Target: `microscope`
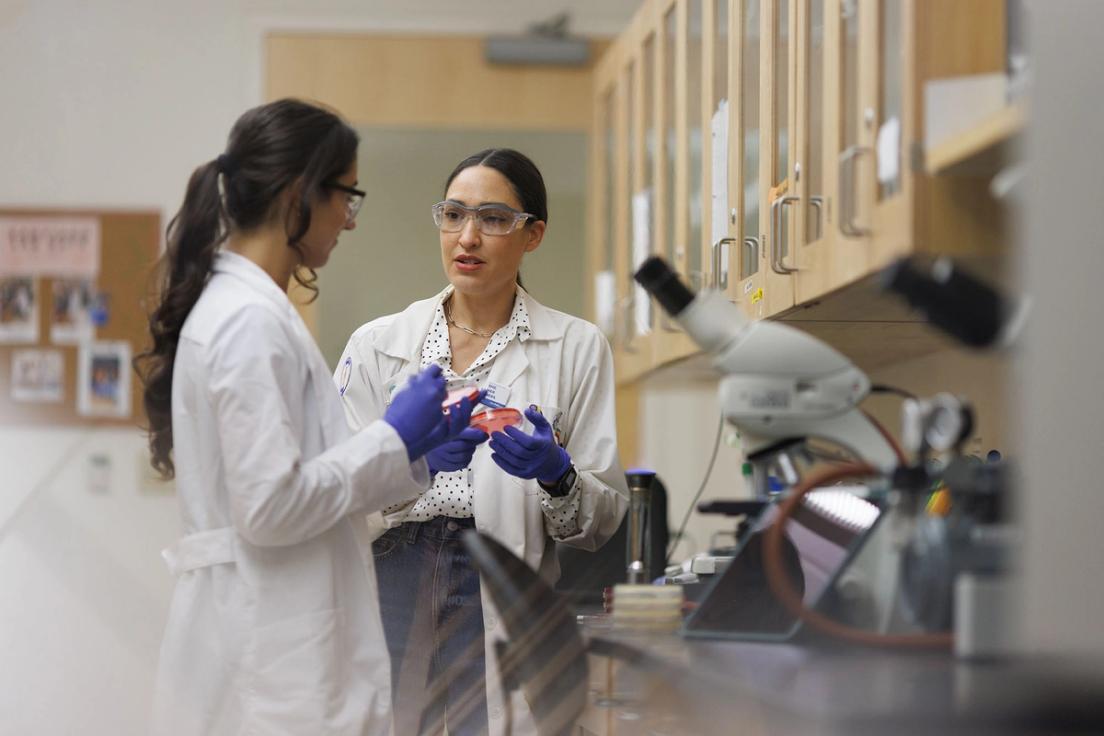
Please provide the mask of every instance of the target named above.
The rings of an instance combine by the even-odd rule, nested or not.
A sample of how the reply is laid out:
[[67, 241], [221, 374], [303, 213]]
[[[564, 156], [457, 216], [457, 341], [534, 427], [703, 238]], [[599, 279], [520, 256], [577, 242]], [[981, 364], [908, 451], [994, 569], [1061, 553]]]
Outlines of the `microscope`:
[[813, 437], [834, 443], [888, 474], [901, 462], [894, 447], [882, 432], [857, 406], [869, 394], [871, 385], [867, 376], [842, 354], [816, 338], [788, 325], [770, 321], [751, 321], [721, 293], [709, 290], [693, 294], [663, 259], [654, 256], [643, 263], [634, 277], [703, 349], [713, 354], [713, 365], [722, 376], [719, 387], [719, 400], [724, 418], [738, 430], [750, 464], [757, 498], [769, 496], [769, 475], [776, 471], [788, 486], [798, 482], [800, 475], [799, 451], [803, 442]]
[[[863, 593], [876, 599], [873, 617], [879, 630], [946, 632], [952, 626], [953, 584], [963, 571], [998, 571], [1004, 562], [1000, 544], [979, 544], [977, 540], [1000, 521], [1004, 482], [1000, 466], [978, 468], [962, 460], [962, 445], [973, 427], [970, 405], [950, 394], [906, 402], [903, 419], [904, 441], [912, 459], [858, 406], [871, 390], [869, 378], [842, 354], [812, 336], [780, 322], [750, 320], [722, 294], [711, 290], [693, 294], [662, 258], [652, 256], [639, 267], [634, 278], [712, 358], [720, 377], [718, 398], [724, 419], [738, 430], [751, 470], [755, 497], [769, 499], [775, 476], [790, 490], [801, 483], [810, 440], [822, 440], [844, 449], [867, 467], [885, 497], [883, 523], [851, 565], [870, 589]], [[883, 283], [927, 315], [930, 321], [972, 347], [992, 345], [1009, 325], [1004, 305], [995, 292], [941, 261], [928, 274], [907, 260], [888, 268]], [[922, 501], [942, 481], [954, 491], [954, 512], [936, 519]], [[944, 470], [929, 462], [933, 454], [954, 458]]]

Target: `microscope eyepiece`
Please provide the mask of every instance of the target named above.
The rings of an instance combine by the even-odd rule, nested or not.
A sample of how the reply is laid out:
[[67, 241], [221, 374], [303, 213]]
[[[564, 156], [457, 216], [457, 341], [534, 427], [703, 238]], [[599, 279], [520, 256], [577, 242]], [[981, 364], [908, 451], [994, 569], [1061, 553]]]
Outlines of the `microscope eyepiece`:
[[668, 314], [676, 318], [696, 297], [682, 282], [675, 271], [661, 257], [653, 256], [644, 261], [635, 273], [634, 278], [649, 294], [655, 298]]
[[969, 346], [986, 347], [998, 341], [1006, 320], [1006, 306], [1001, 296], [993, 288], [958, 268], [948, 259], [939, 259], [929, 267], [920, 266], [913, 259], [902, 258], [885, 269], [882, 275], [882, 282], [885, 288], [902, 296], [912, 306], [924, 314], [930, 323]]

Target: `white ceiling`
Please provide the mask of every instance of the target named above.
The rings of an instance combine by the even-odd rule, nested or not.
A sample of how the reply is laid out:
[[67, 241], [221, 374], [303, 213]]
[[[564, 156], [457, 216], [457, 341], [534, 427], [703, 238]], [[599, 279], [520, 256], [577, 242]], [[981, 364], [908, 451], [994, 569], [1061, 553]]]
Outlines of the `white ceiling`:
[[454, 33], [470, 35], [523, 33], [534, 23], [543, 22], [563, 12], [570, 13], [569, 33], [578, 35], [607, 37], [616, 35], [625, 29], [643, 0], [461, 0], [239, 0], [242, 9], [250, 18], [269, 27], [292, 30], [344, 31], [355, 32], [373, 31], [423, 33]]

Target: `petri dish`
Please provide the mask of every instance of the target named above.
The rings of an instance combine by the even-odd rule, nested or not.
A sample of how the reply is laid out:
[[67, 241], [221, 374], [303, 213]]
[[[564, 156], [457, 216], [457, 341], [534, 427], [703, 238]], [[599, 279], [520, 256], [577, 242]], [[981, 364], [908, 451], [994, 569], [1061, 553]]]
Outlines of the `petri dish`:
[[463, 397], [468, 397], [473, 403], [477, 401], [479, 394], [479, 388], [475, 381], [464, 379], [454, 379], [446, 384], [447, 395], [442, 404], [443, 410], [447, 411], [450, 406], [460, 401]]
[[471, 417], [470, 426], [479, 428], [488, 434], [502, 431], [508, 426], [519, 426], [523, 421], [523, 416], [518, 410], [507, 407], [478, 412]]

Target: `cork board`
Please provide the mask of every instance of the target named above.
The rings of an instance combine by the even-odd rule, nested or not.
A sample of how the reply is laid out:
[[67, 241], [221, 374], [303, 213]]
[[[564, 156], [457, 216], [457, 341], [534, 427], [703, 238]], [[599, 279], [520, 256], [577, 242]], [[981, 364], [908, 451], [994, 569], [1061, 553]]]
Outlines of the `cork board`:
[[[145, 426], [140, 383], [127, 361], [149, 345], [146, 315], [153, 268], [160, 251], [161, 221], [159, 212], [119, 212], [115, 211], [0, 209], [0, 221], [26, 223], [49, 221], [99, 223], [98, 271], [94, 277], [77, 279], [61, 275], [13, 273], [11, 264], [0, 264], [0, 301], [0, 397], [0, 424], [33, 426], [90, 425]], [[16, 296], [26, 304], [27, 296], [17, 290], [30, 291], [36, 309], [20, 323]], [[66, 304], [80, 303], [80, 329], [74, 328]], [[38, 376], [48, 371], [52, 378], [39, 381]]]

